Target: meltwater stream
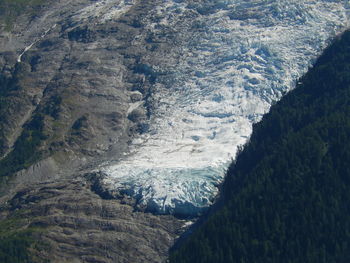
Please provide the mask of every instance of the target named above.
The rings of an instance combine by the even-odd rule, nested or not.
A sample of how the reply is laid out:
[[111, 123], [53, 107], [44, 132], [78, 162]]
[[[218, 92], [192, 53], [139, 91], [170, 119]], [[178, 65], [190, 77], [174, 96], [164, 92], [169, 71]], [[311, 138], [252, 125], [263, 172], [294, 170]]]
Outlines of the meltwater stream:
[[[149, 100], [153, 109], [149, 122], [149, 130], [133, 141], [130, 154], [116, 164], [104, 164], [99, 170], [106, 175], [102, 182], [111, 189], [122, 190], [136, 198], [141, 206], [158, 213], [176, 213], [186, 215], [196, 215], [209, 206], [218, 192], [217, 186], [223, 180], [226, 168], [234, 157], [238, 146], [244, 144], [250, 136], [253, 123], [259, 121], [264, 113], [268, 111], [271, 104], [280, 99], [283, 94], [293, 88], [298, 78], [305, 73], [333, 37], [349, 27], [349, 1], [325, 0], [221, 0], [211, 1], [166, 0], [158, 1], [148, 18], [148, 23], [144, 31], [151, 35], [159, 35], [166, 30], [172, 30], [172, 37], [179, 44], [159, 64], [148, 65], [153, 72], [161, 72], [161, 78], [154, 81], [152, 88], [152, 96]], [[176, 55], [177, 59], [176, 64], [171, 64], [170, 59]], [[130, 105], [131, 111], [141, 105]]]

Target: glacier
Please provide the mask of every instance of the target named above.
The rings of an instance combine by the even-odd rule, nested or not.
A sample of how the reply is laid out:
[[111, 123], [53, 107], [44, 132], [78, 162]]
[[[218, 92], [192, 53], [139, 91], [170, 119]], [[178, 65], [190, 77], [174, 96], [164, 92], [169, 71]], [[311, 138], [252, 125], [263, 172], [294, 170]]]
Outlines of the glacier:
[[[152, 92], [146, 102], [130, 103], [129, 113], [147, 103], [151, 108], [146, 130], [131, 142], [130, 149], [121, 160], [103, 163], [97, 170], [104, 175], [102, 182], [109, 190], [116, 190], [136, 198], [138, 207], [148, 211], [163, 214], [168, 213], [189, 216], [195, 216], [206, 210], [214, 201], [225, 175], [225, 170], [235, 157], [238, 147], [246, 143], [252, 131], [252, 124], [258, 122], [274, 103], [295, 86], [296, 82], [312, 65], [317, 57], [335, 36], [349, 27], [350, 7], [349, 1], [327, 0], [229, 0], [201, 1], [179, 0], [163, 0], [156, 3], [154, 8], [146, 18], [144, 34], [166, 39], [166, 30], [171, 32], [172, 41], [176, 41], [176, 48], [172, 48], [160, 62], [152, 64], [152, 59], [144, 55], [145, 64], [157, 77], [152, 82]], [[115, 15], [120, 16], [139, 1], [122, 1], [107, 14], [101, 15], [101, 23], [105, 23]], [[114, 2], [109, 0], [95, 3], [99, 10], [107, 9]], [[81, 11], [81, 16], [95, 8]]]

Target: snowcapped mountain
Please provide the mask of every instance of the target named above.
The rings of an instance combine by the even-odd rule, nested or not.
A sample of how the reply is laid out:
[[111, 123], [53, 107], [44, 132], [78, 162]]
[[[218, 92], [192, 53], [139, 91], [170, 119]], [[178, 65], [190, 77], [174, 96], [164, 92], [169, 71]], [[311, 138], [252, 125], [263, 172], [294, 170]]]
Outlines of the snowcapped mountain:
[[[144, 54], [137, 70], [152, 82], [151, 92], [145, 101], [131, 103], [128, 112], [131, 117], [143, 107], [147, 107], [149, 119], [143, 123], [143, 134], [132, 141], [130, 150], [120, 161], [104, 163], [99, 169], [104, 175], [103, 184], [109, 189], [122, 191], [136, 198], [139, 206], [158, 213], [174, 213], [188, 215], [195, 215], [210, 205], [218, 192], [218, 186], [223, 180], [226, 168], [235, 156], [238, 147], [246, 142], [251, 132], [252, 124], [260, 120], [263, 114], [268, 111], [270, 106], [294, 86], [298, 78], [303, 75], [320, 53], [334, 37], [349, 26], [350, 6], [349, 1], [333, 1], [317, 0], [303, 1], [289, 0], [247, 1], [243, 0], [211, 1], [160, 1], [143, 22], [147, 25], [141, 38], [148, 38], [149, 43], [171, 45], [167, 52], [152, 50], [152, 55]], [[119, 14], [125, 7], [135, 3], [126, 1], [123, 5], [110, 12], [111, 17]], [[102, 1], [97, 3], [100, 9], [112, 1]], [[163, 59], [154, 62], [153, 56]], [[133, 42], [137, 47], [138, 37]], [[106, 21], [106, 13], [101, 20]]]

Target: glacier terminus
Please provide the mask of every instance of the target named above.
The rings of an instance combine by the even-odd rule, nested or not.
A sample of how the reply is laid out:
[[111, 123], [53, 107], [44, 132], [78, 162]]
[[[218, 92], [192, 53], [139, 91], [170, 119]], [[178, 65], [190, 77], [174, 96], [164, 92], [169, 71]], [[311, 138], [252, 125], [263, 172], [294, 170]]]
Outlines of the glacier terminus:
[[[107, 189], [120, 191], [135, 198], [139, 207], [152, 212], [163, 214], [169, 213], [190, 216], [198, 215], [212, 204], [218, 192], [218, 187], [224, 178], [225, 171], [236, 154], [238, 146], [246, 143], [252, 131], [252, 124], [258, 122], [274, 102], [278, 101], [283, 95], [295, 86], [296, 82], [307, 70], [332, 39], [349, 27], [350, 3], [346, 0], [252, 0], [217, 0], [213, 1], [165, 0], [156, 3], [154, 8], [143, 19], [147, 21], [142, 37], [159, 44], [171, 42], [174, 46], [166, 52], [162, 51], [144, 54], [142, 61], [136, 70], [152, 83], [151, 90], [145, 101], [131, 103], [128, 112], [131, 117], [142, 107], [148, 109], [148, 118], [144, 123], [142, 132], [130, 144], [130, 148], [121, 159], [108, 161], [99, 166], [97, 171], [104, 175], [100, 180]], [[114, 17], [120, 16], [138, 3], [138, 1], [122, 1], [118, 4], [108, 0], [96, 2], [76, 15], [81, 19], [93, 12], [104, 10], [100, 23], [106, 23]], [[136, 36], [132, 43], [137, 46], [139, 40]], [[135, 88], [135, 96], [140, 92]], [[158, 57], [156, 64], [153, 55]]]

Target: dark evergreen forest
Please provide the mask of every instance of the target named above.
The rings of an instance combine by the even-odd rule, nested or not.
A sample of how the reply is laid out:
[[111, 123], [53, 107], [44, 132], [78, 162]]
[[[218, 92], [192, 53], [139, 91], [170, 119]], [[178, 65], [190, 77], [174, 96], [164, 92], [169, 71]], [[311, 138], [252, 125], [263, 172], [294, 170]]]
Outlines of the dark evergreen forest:
[[264, 116], [263, 120], [255, 125], [250, 140], [230, 167], [223, 188], [222, 199], [223, 205], [209, 216], [207, 220], [176, 250], [171, 254], [170, 262], [213, 263], [228, 262], [243, 263], [293, 263], [350, 263], [350, 33], [349, 31], [333, 42], [306, 75], [299, 80], [297, 87], [271, 108], [270, 113]]

